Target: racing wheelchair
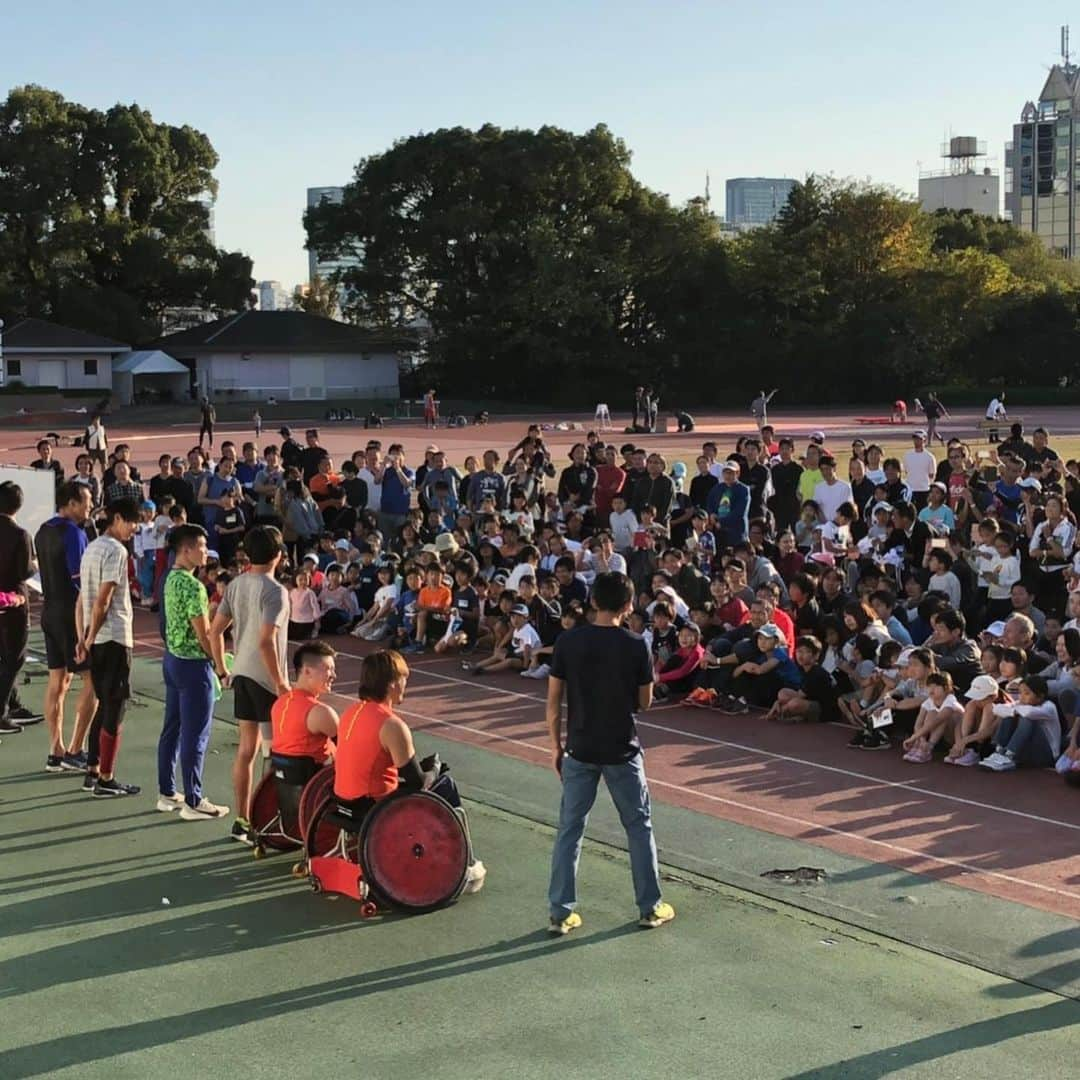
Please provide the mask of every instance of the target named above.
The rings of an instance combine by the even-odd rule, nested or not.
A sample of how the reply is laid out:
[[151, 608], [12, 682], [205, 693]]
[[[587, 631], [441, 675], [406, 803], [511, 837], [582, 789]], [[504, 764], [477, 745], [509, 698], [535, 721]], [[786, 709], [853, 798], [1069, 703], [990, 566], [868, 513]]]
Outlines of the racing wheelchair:
[[443, 907], [457, 899], [465, 887], [472, 849], [464, 814], [433, 790], [402, 790], [379, 800], [361, 799], [349, 802], [339, 800], [330, 790], [308, 819], [305, 840], [307, 874], [312, 892], [332, 892], [359, 900], [361, 918], [369, 918], [385, 907], [417, 914]]

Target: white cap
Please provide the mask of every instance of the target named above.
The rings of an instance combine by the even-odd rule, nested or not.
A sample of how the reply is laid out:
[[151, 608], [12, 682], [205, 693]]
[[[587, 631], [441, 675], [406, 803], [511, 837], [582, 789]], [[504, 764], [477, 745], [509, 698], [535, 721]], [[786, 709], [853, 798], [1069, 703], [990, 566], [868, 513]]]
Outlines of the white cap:
[[984, 674], [978, 676], [973, 680], [969, 689], [964, 696], [968, 699], [975, 701], [982, 701], [997, 695], [999, 687], [998, 682], [990, 675]]
[[928, 437], [926, 431], [922, 429], [918, 429], [912, 433], [912, 439], [917, 438], [921, 439], [925, 441]]
[[737, 473], [741, 472], [741, 465], [736, 461], [732, 460], [728, 460], [721, 465], [722, 471], [733, 471]]

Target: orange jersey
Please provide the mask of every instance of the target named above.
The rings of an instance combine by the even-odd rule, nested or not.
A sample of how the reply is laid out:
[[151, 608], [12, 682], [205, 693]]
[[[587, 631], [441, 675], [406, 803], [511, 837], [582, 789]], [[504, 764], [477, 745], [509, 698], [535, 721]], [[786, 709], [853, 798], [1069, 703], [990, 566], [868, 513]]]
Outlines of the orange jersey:
[[420, 589], [417, 600], [418, 606], [422, 608], [437, 609], [448, 611], [452, 605], [452, 592], [447, 586], [439, 586], [433, 587], [425, 586]]
[[379, 799], [398, 790], [398, 772], [389, 753], [382, 745], [379, 737], [381, 729], [386, 720], [393, 715], [392, 710], [384, 704], [372, 701], [361, 701], [349, 708], [342, 716], [339, 723], [337, 752], [335, 760], [335, 774], [334, 793], [341, 800], [352, 800], [364, 797]]
[[278, 698], [272, 707], [271, 713], [272, 731], [272, 752], [288, 756], [310, 757], [318, 764], [324, 764], [333, 753], [333, 745], [325, 735], [311, 732], [307, 726], [307, 719], [312, 707], [318, 703], [317, 697], [305, 691], [293, 689]]

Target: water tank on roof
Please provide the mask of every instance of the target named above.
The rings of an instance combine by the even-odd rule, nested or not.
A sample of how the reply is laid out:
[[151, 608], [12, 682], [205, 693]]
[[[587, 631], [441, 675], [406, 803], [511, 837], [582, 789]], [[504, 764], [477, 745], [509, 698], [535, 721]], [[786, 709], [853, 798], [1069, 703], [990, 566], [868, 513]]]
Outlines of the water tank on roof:
[[977, 137], [969, 136], [955, 136], [950, 138], [949, 147], [949, 157], [975, 157], [978, 153]]

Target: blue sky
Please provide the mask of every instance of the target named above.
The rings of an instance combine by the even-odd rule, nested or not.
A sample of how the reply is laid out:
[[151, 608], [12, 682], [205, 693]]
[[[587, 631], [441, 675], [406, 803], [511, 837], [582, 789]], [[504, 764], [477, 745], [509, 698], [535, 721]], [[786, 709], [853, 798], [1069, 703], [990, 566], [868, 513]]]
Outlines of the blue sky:
[[[251, 5], [191, 0], [162, 13], [156, 4], [101, 0], [93, 4], [41, 0], [9, 7], [4, 16], [0, 51], [4, 88], [34, 81], [94, 107], [135, 100], [162, 121], [191, 124], [209, 135], [221, 158], [216, 219], [218, 243], [252, 255], [257, 279], [276, 278], [289, 287], [307, 277], [301, 218], [307, 187], [346, 182], [359, 158], [386, 149], [394, 139], [447, 126], [535, 127], [547, 122], [580, 132], [602, 121], [629, 144], [638, 179], [680, 201], [701, 192], [710, 171], [714, 204], [723, 210], [723, 181], [739, 175], [804, 176], [808, 171], [871, 179], [915, 191], [918, 167], [937, 168], [939, 143], [949, 132], [983, 137], [1000, 168], [1003, 144], [1025, 100], [1036, 97], [1058, 52], [1060, 24], [1070, 16], [1067, 6], [959, 0], [950, 3], [831, 0], [762, 3], [551, 0], [541, 6], [506, 2], [302, 4], [267, 0]], [[1080, 52], [1080, 16], [1073, 34]]]

